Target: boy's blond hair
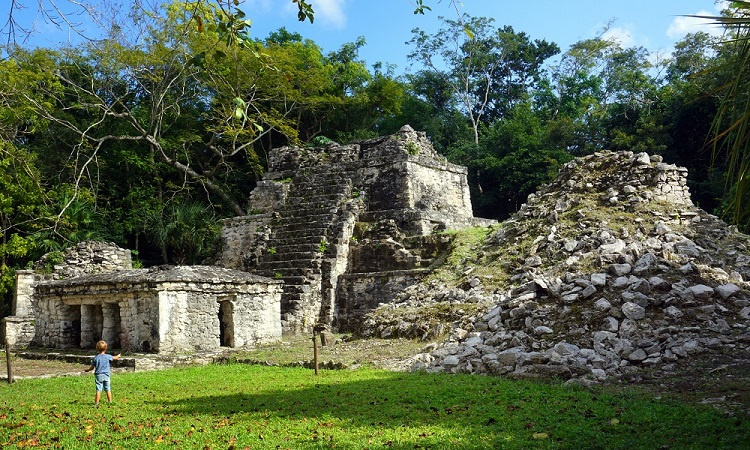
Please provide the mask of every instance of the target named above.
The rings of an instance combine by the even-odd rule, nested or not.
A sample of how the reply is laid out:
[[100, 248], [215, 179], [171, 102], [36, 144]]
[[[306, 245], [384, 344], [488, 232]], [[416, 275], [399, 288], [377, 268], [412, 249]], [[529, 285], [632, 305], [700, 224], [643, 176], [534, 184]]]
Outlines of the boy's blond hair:
[[97, 342], [96, 346], [96, 350], [101, 353], [106, 351], [108, 346], [106, 342], [107, 341], [101, 340]]

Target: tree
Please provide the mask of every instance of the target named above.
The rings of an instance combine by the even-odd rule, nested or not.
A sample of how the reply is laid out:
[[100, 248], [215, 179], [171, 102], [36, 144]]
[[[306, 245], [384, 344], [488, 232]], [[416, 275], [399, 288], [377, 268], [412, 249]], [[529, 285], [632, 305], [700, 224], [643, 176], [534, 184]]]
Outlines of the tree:
[[515, 104], [523, 99], [527, 90], [539, 81], [541, 66], [544, 61], [559, 52], [557, 45], [541, 40], [531, 41], [525, 33], [516, 33], [511, 26], [494, 29], [492, 25], [494, 19], [459, 16], [458, 21], [442, 18], [444, 26], [434, 34], [430, 35], [419, 29], [414, 29], [412, 39], [408, 42], [416, 47], [409, 55], [410, 59], [421, 62], [443, 80], [450, 88], [462, 110], [469, 118], [474, 134], [474, 143], [479, 144], [479, 128], [482, 123], [488, 123], [503, 117]]
[[35, 235], [44, 225], [37, 219], [48, 215], [46, 192], [42, 186], [41, 177], [35, 165], [34, 156], [16, 147], [8, 141], [0, 140], [0, 226], [2, 230], [0, 245], [0, 317], [9, 313], [13, 287], [15, 283], [15, 270], [22, 267], [28, 259], [40, 256]]
[[[24, 43], [34, 34], [38, 32], [37, 23], [51, 24], [59, 29], [78, 35], [85, 41], [101, 38], [98, 32], [103, 32], [111, 37], [115, 34], [123, 32], [134, 18], [160, 17], [165, 15], [161, 9], [162, 5], [157, 2], [142, 2], [138, 0], [110, 0], [106, 2], [83, 2], [76, 0], [36, 0], [36, 10], [35, 19], [29, 24], [18, 19], [18, 12], [29, 7], [26, 0], [10, 0], [8, 17], [0, 30], [0, 34], [6, 34], [8, 44], [17, 44], [19, 39]], [[192, 14], [198, 32], [202, 32], [210, 24], [222, 31], [222, 38], [226, 43], [249, 41], [247, 31], [251, 25], [245, 14], [239, 7], [244, 0], [195, 0], [183, 2], [184, 11]], [[298, 5], [298, 20], [314, 22], [314, 11], [311, 4], [306, 0], [291, 0]], [[120, 11], [126, 11], [127, 18], [121, 18]], [[88, 29], [93, 26], [95, 30]]]
[[727, 77], [717, 91], [722, 98], [712, 126], [714, 155], [715, 160], [722, 157], [726, 160], [728, 175], [727, 181], [730, 193], [728, 198], [726, 211], [731, 220], [746, 230], [750, 229], [750, 98], [748, 94], [750, 90], [750, 1], [733, 1], [722, 17], [709, 17], [725, 27], [728, 39], [723, 43], [721, 51], [726, 52], [726, 59], [721, 59], [719, 64], [710, 70]]
[[557, 173], [559, 166], [573, 158], [569, 153], [548, 146], [548, 130], [540, 113], [534, 110], [530, 101], [515, 104], [504, 118], [494, 122], [486, 128], [478, 145], [468, 144], [451, 149], [450, 158], [468, 166], [474, 211], [478, 216], [504, 219], [517, 210], [521, 203], [542, 184], [551, 180]]
[[[54, 99], [55, 107], [51, 109], [38, 99], [25, 94], [25, 100], [61, 132], [57, 136], [70, 139], [67, 143], [73, 150], [73, 184], [77, 187], [84, 182], [94, 180], [89, 175], [103, 152], [121, 145], [144, 149], [151, 159], [167, 164], [187, 179], [201, 186], [237, 215], [244, 213], [242, 206], [234, 199], [225, 183], [226, 177], [239, 173], [232, 170], [238, 163], [238, 156], [245, 155], [256, 173], [262, 170], [252, 145], [272, 130], [293, 134], [293, 129], [285, 116], [289, 110], [276, 108], [287, 100], [281, 92], [264, 82], [267, 74], [276, 70], [266, 62], [258, 43], [230, 47], [216, 44], [220, 32], [217, 28], [198, 35], [185, 32], [185, 26], [195, 19], [176, 3], [170, 10], [170, 15], [141, 39], [141, 44], [129, 46], [113, 40], [66, 51], [58, 55], [55, 81], [62, 94], [46, 90], [47, 99]], [[19, 52], [16, 58], [19, 64], [30, 64], [36, 53]], [[202, 123], [198, 130], [190, 124]], [[213, 57], [207, 58], [209, 48]]]
[[718, 208], [724, 193], [723, 180], [726, 168], [711, 164], [711, 152], [707, 145], [707, 138], [710, 134], [711, 122], [718, 108], [718, 95], [712, 94], [721, 82], [717, 74], [707, 70], [719, 56], [717, 39], [700, 32], [687, 35], [680, 41], [675, 44], [675, 50], [667, 63], [665, 73], [666, 84], [661, 88], [664, 107], [664, 123], [668, 124], [670, 141], [663, 153], [665, 160], [688, 168], [688, 183], [693, 201], [703, 209], [719, 214]]
[[659, 83], [648, 53], [644, 48], [624, 48], [617, 42], [599, 37], [576, 42], [564, 53], [559, 63], [553, 67], [551, 79], [543, 84], [536, 97], [540, 108], [546, 110], [551, 129], [550, 136], [558, 147], [576, 154], [585, 154], [602, 149], [642, 151], [647, 150], [653, 152], [663, 148], [666, 134], [658, 110], [660, 106]]
[[473, 142], [472, 130], [465, 116], [459, 109], [451, 88], [443, 77], [431, 70], [422, 70], [408, 76], [400, 112], [385, 120], [391, 123], [385, 127], [393, 131], [397, 130], [404, 124], [408, 123], [416, 129], [426, 132], [437, 151], [442, 154], [447, 154], [448, 148], [458, 146], [465, 142]]
[[147, 227], [145, 231], [148, 237], [161, 251], [163, 264], [200, 264], [207, 257], [212, 244], [219, 234], [220, 226], [210, 209], [200, 203], [187, 201], [177, 201], [171, 203], [160, 210], [150, 213], [146, 222]]

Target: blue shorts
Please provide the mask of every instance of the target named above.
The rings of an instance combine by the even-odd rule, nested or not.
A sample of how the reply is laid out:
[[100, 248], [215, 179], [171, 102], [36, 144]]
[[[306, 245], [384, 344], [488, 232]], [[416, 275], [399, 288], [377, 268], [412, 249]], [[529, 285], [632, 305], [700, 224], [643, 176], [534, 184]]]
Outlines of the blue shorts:
[[95, 379], [96, 391], [99, 392], [103, 391], [110, 392], [110, 374], [96, 374]]

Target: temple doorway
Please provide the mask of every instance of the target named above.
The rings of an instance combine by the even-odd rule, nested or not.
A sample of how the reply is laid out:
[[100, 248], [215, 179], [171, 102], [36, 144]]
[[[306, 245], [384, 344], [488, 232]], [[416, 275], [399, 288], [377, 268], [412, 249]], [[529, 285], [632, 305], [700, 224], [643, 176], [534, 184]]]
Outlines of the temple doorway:
[[231, 300], [223, 300], [219, 302], [219, 310], [218, 314], [219, 320], [219, 330], [220, 346], [225, 347], [235, 347], [234, 336], [234, 306]]

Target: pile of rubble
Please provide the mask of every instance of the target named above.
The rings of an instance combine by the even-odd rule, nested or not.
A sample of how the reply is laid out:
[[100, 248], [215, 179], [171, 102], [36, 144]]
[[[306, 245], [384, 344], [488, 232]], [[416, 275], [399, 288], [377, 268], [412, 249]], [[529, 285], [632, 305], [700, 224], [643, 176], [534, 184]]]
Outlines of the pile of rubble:
[[[442, 329], [416, 314], [398, 315], [394, 312], [422, 305], [455, 305], [447, 339], [411, 359], [411, 369], [520, 376], [537, 375], [599, 380], [636, 374], [643, 368], [666, 370], [681, 360], [710, 352], [746, 354], [750, 336], [750, 282], [750, 243], [750, 239], [711, 215], [693, 206], [686, 185], [686, 170], [663, 162], [660, 157], [628, 152], [601, 152], [566, 163], [556, 180], [532, 195], [516, 215], [493, 230], [475, 257], [459, 268], [465, 276], [451, 289], [434, 279], [409, 289], [394, 303], [380, 306], [365, 324], [365, 335], [400, 334], [432, 339]], [[501, 284], [489, 276], [476, 276], [475, 268], [491, 266], [506, 274]]]

